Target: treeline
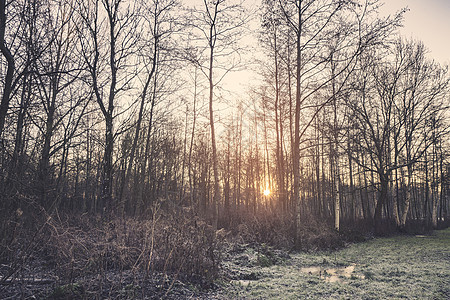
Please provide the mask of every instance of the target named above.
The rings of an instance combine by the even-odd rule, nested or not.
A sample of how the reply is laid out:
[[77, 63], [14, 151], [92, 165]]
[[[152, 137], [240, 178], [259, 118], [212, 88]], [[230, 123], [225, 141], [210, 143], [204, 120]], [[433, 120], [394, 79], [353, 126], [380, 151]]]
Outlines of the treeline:
[[[310, 220], [331, 222], [338, 231], [342, 223], [351, 224], [359, 220], [373, 221], [374, 230], [380, 234], [391, 221], [402, 231], [412, 221], [437, 227], [449, 220], [449, 79], [448, 68], [428, 58], [426, 48], [421, 42], [406, 40], [396, 35], [405, 11], [386, 17], [378, 16], [378, 1], [284, 1], [264, 0], [258, 8], [259, 32], [248, 32], [251, 11], [239, 2], [220, 0], [200, 2], [195, 8], [172, 0], [133, 1], [110, 0], [40, 1], [12, 1], [0, 0], [1, 83], [2, 95], [0, 114], [0, 191], [2, 216], [9, 217], [32, 212], [38, 207], [50, 214], [59, 212], [152, 217], [151, 209], [157, 202], [170, 212], [188, 211], [202, 217], [215, 227], [236, 228], [239, 224], [260, 216], [277, 216], [289, 223], [292, 241], [298, 245], [300, 228]], [[264, 52], [256, 64], [263, 82], [244, 95], [231, 95], [222, 88], [222, 79], [239, 66], [243, 51], [239, 39], [247, 34], [254, 34]], [[230, 113], [222, 114], [224, 105]]]
[[[270, 144], [263, 158], [274, 162], [266, 168], [273, 174], [268, 183], [277, 191], [278, 203], [282, 205], [290, 198], [290, 210], [297, 205], [297, 224], [301, 227], [301, 219], [308, 215], [334, 220], [334, 228], [339, 231], [341, 220], [353, 225], [356, 220], [373, 220], [374, 231], [380, 235], [393, 222], [399, 230], [404, 230], [408, 221], [430, 227], [437, 227], [438, 223], [448, 219], [448, 141], [449, 76], [448, 68], [428, 58], [426, 48], [420, 41], [406, 40], [396, 34], [396, 29], [401, 23], [404, 11], [385, 18], [376, 15], [377, 5], [323, 1], [303, 1], [292, 3], [266, 1], [261, 40], [268, 54], [263, 75], [266, 81], [259, 90], [260, 106], [258, 113], [265, 133], [272, 136]], [[296, 183], [296, 172], [300, 172], [300, 180]], [[295, 195], [295, 186], [299, 186], [299, 195]]]

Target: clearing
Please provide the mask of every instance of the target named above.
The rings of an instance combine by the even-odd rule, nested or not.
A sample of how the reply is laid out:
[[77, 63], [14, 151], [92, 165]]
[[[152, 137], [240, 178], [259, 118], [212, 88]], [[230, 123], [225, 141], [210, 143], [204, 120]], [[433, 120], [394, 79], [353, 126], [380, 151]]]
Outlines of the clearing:
[[333, 252], [298, 253], [285, 257], [278, 252], [267, 247], [234, 249], [231, 256], [225, 258], [224, 269], [232, 280], [223, 284], [220, 290], [208, 295], [208, 298], [223, 299], [405, 299], [450, 299], [450, 228], [425, 236], [399, 236], [387, 238], [378, 238], [362, 243], [352, 245], [347, 248]]

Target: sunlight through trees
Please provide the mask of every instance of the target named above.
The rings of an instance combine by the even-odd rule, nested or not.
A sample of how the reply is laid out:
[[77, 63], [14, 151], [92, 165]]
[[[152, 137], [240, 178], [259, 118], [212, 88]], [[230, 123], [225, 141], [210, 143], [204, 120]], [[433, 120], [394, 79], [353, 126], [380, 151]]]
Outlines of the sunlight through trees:
[[[280, 219], [295, 247], [302, 248], [302, 230], [312, 222], [319, 222], [334, 230], [365, 224], [378, 235], [392, 227], [402, 231], [411, 223], [436, 228], [449, 220], [450, 197], [449, 126], [449, 66], [439, 64], [427, 55], [426, 44], [397, 35], [407, 10], [388, 16], [379, 15], [380, 1], [286, 0], [262, 0], [256, 8], [237, 0], [209, 0], [185, 3], [176, 0], [131, 1], [119, 0], [27, 1], [4, 1], [0, 3], [1, 86], [0, 131], [0, 207], [5, 221], [19, 209], [27, 216], [38, 209], [49, 215], [63, 213], [150, 218], [157, 203], [168, 216], [188, 211], [216, 229], [233, 229], [253, 218]], [[234, 72], [248, 69], [256, 72], [260, 81], [241, 93], [231, 92], [224, 83]], [[251, 51], [243, 46], [250, 36], [255, 42]]]

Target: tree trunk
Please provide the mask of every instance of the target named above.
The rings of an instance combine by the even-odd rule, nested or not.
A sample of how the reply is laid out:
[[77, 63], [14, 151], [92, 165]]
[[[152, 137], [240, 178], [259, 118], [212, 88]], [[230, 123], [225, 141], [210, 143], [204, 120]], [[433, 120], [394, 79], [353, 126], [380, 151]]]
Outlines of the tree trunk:
[[195, 197], [194, 192], [194, 174], [192, 174], [192, 155], [194, 140], [196, 125], [196, 116], [197, 84], [197, 68], [195, 68], [194, 79], [194, 87], [193, 108], [193, 116], [192, 129], [190, 138], [190, 142], [188, 158], [188, 174], [189, 178], [190, 196], [190, 205], [193, 205]]
[[105, 145], [103, 162], [102, 185], [101, 200], [100, 204], [103, 211], [111, 209], [112, 193], [112, 171], [113, 167], [112, 163], [113, 145], [113, 125], [112, 116], [106, 116], [106, 122]]
[[382, 234], [383, 230], [382, 229], [382, 217], [383, 208], [388, 199], [389, 177], [386, 171], [382, 171], [380, 170], [379, 174], [380, 184], [380, 188], [378, 200], [376, 204], [374, 216], [374, 226], [375, 234], [378, 235]]
[[41, 204], [45, 207], [47, 207], [47, 197], [48, 185], [50, 184], [48, 179], [50, 174], [49, 175], [50, 170], [49, 169], [50, 159], [51, 139], [53, 135], [53, 130], [54, 116], [55, 108], [53, 103], [48, 109], [44, 139], [44, 143], [41, 155], [40, 165], [39, 172], [39, 182], [41, 193]]
[[433, 143], [433, 155], [432, 160], [433, 168], [432, 166], [433, 179], [432, 200], [431, 221], [433, 229], [437, 229], [438, 221], [438, 214], [437, 216], [438, 210], [439, 193], [440, 189], [441, 181], [439, 178], [438, 156], [437, 153], [437, 145]]
[[[122, 203], [122, 199], [125, 188], [128, 182], [131, 175], [135, 155], [140, 133], [142, 122], [144, 109], [147, 95], [148, 89], [153, 78], [155, 73], [157, 62], [157, 57], [158, 37], [159, 36], [155, 35], [154, 42], [154, 48], [152, 66], [150, 73], [149, 73], [142, 92], [140, 106], [138, 114], [138, 118], [132, 145], [129, 156], [128, 166], [125, 167], [125, 174], [124, 174], [119, 196], [119, 203]], [[156, 19], [155, 22], [156, 25]], [[127, 200], [130, 201], [130, 199]]]
[[[337, 157], [336, 153], [333, 153], [332, 156], [333, 158], [331, 163], [332, 167], [333, 185], [332, 190], [333, 188], [333, 193], [332, 193], [334, 200], [334, 227], [336, 231], [340, 231], [340, 196], [339, 185], [340, 179], [338, 163]], [[335, 152], [337, 151], [334, 147], [331, 152]]]
[[296, 40], [296, 48], [297, 52], [296, 61], [296, 89], [294, 123], [294, 143], [292, 151], [293, 153], [293, 180], [295, 215], [295, 228], [294, 243], [296, 247], [300, 247], [299, 232], [301, 221], [301, 214], [300, 207], [301, 209], [300, 186], [300, 138], [300, 124], [301, 102], [301, 31], [302, 33], [301, 20], [302, 8], [300, 0], [297, 13], [298, 15], [298, 28]]
[[353, 167], [352, 160], [350, 135], [349, 134], [347, 147], [348, 155], [349, 176], [349, 185], [351, 201], [350, 206], [351, 204], [350, 211], [350, 218], [353, 222], [356, 218], [355, 214], [355, 191], [354, 186], [353, 171]]
[[211, 133], [212, 154], [213, 166], [214, 183], [214, 187], [213, 204], [212, 202], [213, 210], [213, 228], [217, 229], [218, 213], [218, 204], [220, 195], [219, 186], [219, 180], [218, 167], [217, 154], [215, 134], [215, 127], [213, 109], [213, 90], [214, 86], [213, 81], [213, 68], [214, 50], [214, 46], [210, 46], [209, 69], [209, 73], [208, 77], [209, 83], [209, 117]]
[[408, 164], [407, 169], [407, 180], [405, 197], [403, 210], [401, 215], [400, 222], [400, 229], [403, 231], [406, 225], [407, 216], [410, 208], [412, 189], [412, 166]]
[[31, 81], [27, 80], [27, 76], [24, 76], [23, 81], [23, 85], [22, 89], [21, 100], [17, 121], [14, 148], [12, 159], [11, 170], [10, 168], [9, 176], [15, 176], [16, 180], [20, 180], [21, 175], [22, 171], [22, 165], [21, 158], [23, 151], [24, 146], [23, 139], [24, 126], [25, 116], [27, 115], [28, 107], [30, 102], [31, 88]]
[[9, 49], [5, 40], [6, 20], [6, 0], [0, 0], [0, 50], [3, 55], [7, 61], [7, 72], [4, 81], [3, 93], [0, 105], [0, 137], [1, 139], [4, 127], [7, 113], [9, 106], [10, 96], [12, 89], [13, 76], [15, 67], [14, 59]]

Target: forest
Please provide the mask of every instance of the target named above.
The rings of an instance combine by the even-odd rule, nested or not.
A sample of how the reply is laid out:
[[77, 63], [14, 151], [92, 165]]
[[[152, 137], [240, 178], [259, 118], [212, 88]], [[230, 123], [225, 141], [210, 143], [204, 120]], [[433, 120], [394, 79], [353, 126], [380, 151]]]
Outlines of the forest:
[[[237, 0], [0, 0], [0, 293], [12, 299], [34, 296], [45, 299], [128, 299], [132, 288], [136, 298], [186, 298], [181, 287], [189, 283], [202, 291], [216, 287], [218, 278], [223, 278], [223, 258], [243, 245], [257, 248], [260, 257], [270, 260], [274, 253], [332, 250], [379, 236], [422, 234], [450, 226], [450, 74], [447, 66], [433, 59], [424, 43], [398, 34], [408, 8], [386, 16], [380, 14], [381, 0], [263, 0], [250, 3]], [[245, 82], [240, 92], [233, 88]]]

